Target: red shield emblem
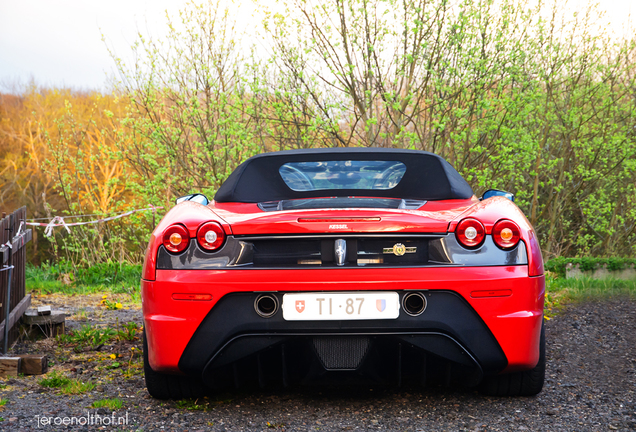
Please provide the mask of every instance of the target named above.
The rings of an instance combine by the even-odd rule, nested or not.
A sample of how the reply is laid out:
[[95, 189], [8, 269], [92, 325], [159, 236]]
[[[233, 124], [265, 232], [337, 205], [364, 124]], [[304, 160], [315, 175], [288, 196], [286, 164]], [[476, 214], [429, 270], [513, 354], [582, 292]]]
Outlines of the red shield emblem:
[[383, 312], [385, 310], [386, 306], [386, 300], [384, 299], [379, 299], [377, 300], [376, 301], [376, 307], [379, 312]]
[[301, 313], [304, 311], [305, 307], [305, 301], [303, 300], [296, 300], [295, 305], [297, 312]]

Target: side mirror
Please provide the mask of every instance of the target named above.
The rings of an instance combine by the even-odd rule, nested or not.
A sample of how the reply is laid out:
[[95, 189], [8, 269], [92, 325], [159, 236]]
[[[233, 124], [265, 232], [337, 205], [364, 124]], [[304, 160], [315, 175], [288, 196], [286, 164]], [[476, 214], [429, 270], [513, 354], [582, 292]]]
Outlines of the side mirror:
[[194, 193], [196, 194], [191, 194], [177, 198], [174, 204], [178, 204], [185, 201], [191, 201], [196, 202], [203, 205], [207, 205], [209, 202], [208, 198], [204, 195], [199, 193]]
[[485, 192], [484, 193], [481, 199], [484, 200], [494, 196], [502, 196], [514, 202], [514, 195], [513, 193], [494, 189], [490, 189]]

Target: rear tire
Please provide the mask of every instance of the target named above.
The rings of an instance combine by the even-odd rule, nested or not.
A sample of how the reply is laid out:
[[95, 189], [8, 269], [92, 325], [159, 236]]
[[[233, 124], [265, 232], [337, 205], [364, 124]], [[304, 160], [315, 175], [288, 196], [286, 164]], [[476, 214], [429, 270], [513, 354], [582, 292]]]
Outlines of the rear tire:
[[153, 397], [159, 399], [174, 399], [197, 398], [204, 396], [206, 393], [206, 387], [200, 382], [191, 377], [165, 374], [156, 372], [150, 368], [148, 357], [148, 346], [145, 331], [143, 333], [143, 356], [145, 381], [148, 392]]
[[490, 396], [533, 396], [538, 394], [542, 389], [544, 384], [546, 363], [545, 346], [545, 330], [542, 324], [540, 340], [540, 354], [538, 364], [532, 369], [526, 371], [516, 372], [489, 377], [484, 378], [479, 389], [480, 393]]

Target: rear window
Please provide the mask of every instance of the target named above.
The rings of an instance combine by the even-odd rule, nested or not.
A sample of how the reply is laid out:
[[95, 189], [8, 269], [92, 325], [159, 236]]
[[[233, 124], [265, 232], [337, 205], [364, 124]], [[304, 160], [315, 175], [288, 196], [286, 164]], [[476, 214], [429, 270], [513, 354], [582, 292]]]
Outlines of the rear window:
[[288, 187], [294, 191], [309, 191], [343, 189], [374, 190], [389, 190], [397, 186], [402, 179], [406, 171], [406, 166], [400, 161], [373, 161], [343, 160], [341, 161], [302, 162], [285, 163], [278, 169], [281, 176]]

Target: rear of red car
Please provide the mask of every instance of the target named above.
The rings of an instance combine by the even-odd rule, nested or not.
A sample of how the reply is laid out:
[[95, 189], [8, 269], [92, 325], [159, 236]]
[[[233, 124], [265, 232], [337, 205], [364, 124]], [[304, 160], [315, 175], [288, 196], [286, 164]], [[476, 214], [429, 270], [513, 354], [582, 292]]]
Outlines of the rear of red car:
[[[479, 201], [450, 172], [446, 195], [432, 198], [417, 187], [397, 188], [405, 179], [418, 184], [417, 178], [406, 176], [429, 163], [441, 163], [422, 152], [368, 152], [344, 151], [282, 152], [253, 169], [267, 174], [266, 166], [274, 166], [291, 191], [277, 196], [281, 188], [266, 187], [254, 192], [232, 176], [208, 206], [188, 201], [175, 206], [155, 229], [149, 244], [141, 283], [147, 347], [146, 377], [150, 394], [159, 398], [197, 395], [201, 382], [212, 388], [248, 384], [289, 384], [310, 379], [394, 383], [416, 380], [423, 383], [479, 385], [489, 394], [536, 395], [543, 383], [542, 322], [544, 287], [543, 266], [536, 237], [525, 217], [511, 201], [498, 197]], [[325, 179], [344, 186], [338, 194], [317, 190]], [[366, 176], [372, 179], [373, 190], [352, 190], [352, 182], [364, 183]], [[241, 173], [253, 183], [258, 181], [248, 164]], [[419, 166], [408, 163], [424, 154]]]

